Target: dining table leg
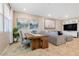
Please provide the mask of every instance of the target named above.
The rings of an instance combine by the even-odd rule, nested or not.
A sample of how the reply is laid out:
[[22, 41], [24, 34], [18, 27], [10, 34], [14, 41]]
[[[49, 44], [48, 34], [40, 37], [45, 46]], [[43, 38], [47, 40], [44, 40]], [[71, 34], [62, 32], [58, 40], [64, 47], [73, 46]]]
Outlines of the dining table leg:
[[32, 50], [36, 49], [41, 48], [40, 39], [32, 39], [32, 45], [31, 46]]

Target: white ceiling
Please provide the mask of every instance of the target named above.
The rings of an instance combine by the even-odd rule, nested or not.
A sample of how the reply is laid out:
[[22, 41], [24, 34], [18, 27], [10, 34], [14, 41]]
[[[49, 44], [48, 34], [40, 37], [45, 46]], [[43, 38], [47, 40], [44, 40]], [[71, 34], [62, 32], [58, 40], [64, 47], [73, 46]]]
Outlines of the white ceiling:
[[[70, 17], [70, 18], [79, 16], [79, 4], [77, 3], [68, 3], [70, 4], [66, 3], [11, 3], [11, 7], [16, 11], [23, 12], [34, 15], [42, 16], [56, 18], [65, 18]], [[52, 14], [49, 16], [47, 15]], [[26, 10], [24, 10], [25, 7]]]

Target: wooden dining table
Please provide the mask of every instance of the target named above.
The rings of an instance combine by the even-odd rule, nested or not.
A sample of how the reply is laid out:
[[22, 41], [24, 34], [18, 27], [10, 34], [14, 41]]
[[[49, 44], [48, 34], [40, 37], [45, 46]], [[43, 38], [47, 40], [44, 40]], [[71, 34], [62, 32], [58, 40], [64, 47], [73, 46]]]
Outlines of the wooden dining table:
[[32, 42], [31, 46], [32, 50], [41, 48], [45, 49], [43, 48], [48, 48], [48, 36], [40, 34], [32, 34], [28, 33], [26, 36], [26, 38], [32, 40]]

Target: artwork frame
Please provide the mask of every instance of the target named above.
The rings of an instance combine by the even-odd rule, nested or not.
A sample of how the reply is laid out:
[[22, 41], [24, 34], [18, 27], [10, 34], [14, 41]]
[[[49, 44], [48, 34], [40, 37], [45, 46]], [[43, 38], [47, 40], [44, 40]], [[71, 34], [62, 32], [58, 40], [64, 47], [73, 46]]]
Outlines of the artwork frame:
[[[19, 29], [24, 28], [28, 28], [28, 23], [26, 22], [28, 22], [26, 18], [17, 18], [17, 28]], [[22, 22], [22, 23], [21, 24], [21, 22]]]
[[38, 27], [38, 22], [36, 20], [32, 20], [30, 21], [29, 22], [29, 29], [37, 29]]
[[56, 25], [56, 21], [51, 19], [45, 19], [44, 22], [44, 28], [47, 29], [55, 29]]
[[25, 18], [17, 18], [17, 27], [18, 29], [25, 28], [30, 29], [31, 30], [39, 28], [38, 27], [38, 21], [31, 19], [33, 20], [29, 20]]

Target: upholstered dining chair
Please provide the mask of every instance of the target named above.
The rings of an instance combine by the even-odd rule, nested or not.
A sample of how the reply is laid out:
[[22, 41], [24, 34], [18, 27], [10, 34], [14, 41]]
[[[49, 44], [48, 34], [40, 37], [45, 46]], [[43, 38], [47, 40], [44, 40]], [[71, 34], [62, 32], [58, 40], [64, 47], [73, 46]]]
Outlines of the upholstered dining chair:
[[20, 40], [23, 48], [25, 45], [26, 47], [31, 45], [31, 40], [23, 37], [22, 31], [19, 32], [20, 36]]

